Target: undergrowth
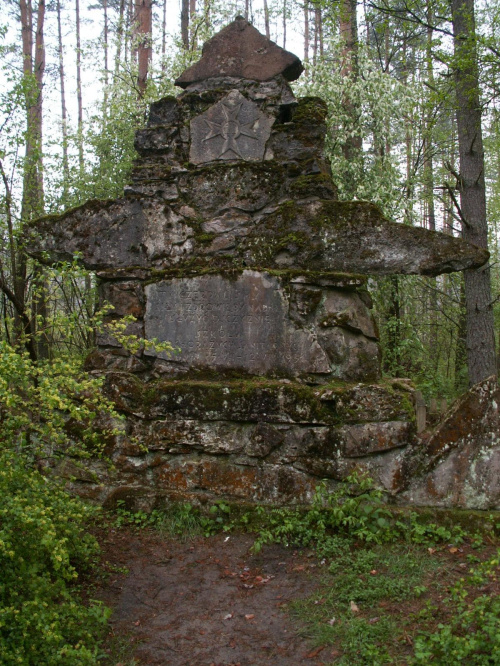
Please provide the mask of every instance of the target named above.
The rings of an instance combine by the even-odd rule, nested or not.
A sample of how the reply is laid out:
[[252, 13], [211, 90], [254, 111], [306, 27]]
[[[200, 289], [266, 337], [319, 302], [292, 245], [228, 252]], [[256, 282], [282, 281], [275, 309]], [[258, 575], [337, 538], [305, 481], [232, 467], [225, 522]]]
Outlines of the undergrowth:
[[483, 563], [474, 556], [477, 566], [455, 583], [447, 569], [449, 562], [435, 555], [443, 551], [462, 552], [464, 547], [480, 549], [484, 543], [482, 534], [470, 534], [458, 525], [450, 527], [424, 520], [417, 512], [393, 512], [383, 503], [383, 495], [368, 478], [353, 475], [334, 492], [328, 492], [325, 484], [319, 484], [310, 507], [306, 509], [295, 507], [238, 509], [220, 501], [204, 510], [187, 503], [174, 505], [167, 511], [131, 512], [120, 504], [114, 517], [118, 525], [150, 526], [172, 536], [212, 535], [219, 531], [245, 530], [256, 534], [252, 550], [256, 553], [269, 543], [313, 549], [327, 569], [318, 591], [310, 598], [293, 604], [291, 612], [301, 620], [307, 635], [318, 646], [335, 646], [331, 663], [341, 666], [400, 664], [425, 664], [454, 665], [460, 662], [481, 665], [500, 664], [500, 603], [497, 597], [473, 591], [497, 584], [498, 557]]

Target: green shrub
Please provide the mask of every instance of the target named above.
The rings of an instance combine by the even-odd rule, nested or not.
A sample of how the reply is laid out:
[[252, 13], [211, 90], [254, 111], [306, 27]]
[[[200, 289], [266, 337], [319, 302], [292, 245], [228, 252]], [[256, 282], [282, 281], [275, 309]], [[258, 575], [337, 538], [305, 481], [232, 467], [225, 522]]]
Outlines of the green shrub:
[[25, 458], [4, 451], [0, 457], [0, 663], [6, 666], [22, 664], [34, 666], [60, 664], [65, 666], [95, 664], [97, 660], [97, 641], [108, 618], [108, 611], [98, 601], [83, 605], [75, 585], [80, 570], [88, 567], [98, 553], [97, 541], [85, 531], [84, 525], [95, 511], [77, 499], [70, 496], [31, 467]]

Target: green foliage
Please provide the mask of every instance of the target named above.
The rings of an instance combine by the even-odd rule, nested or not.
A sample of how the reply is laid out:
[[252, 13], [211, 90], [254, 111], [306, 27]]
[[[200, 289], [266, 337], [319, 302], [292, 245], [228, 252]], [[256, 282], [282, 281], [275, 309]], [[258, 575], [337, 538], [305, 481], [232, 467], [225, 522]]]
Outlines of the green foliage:
[[[101, 451], [105, 434], [113, 433], [113, 420], [119, 418], [110, 401], [101, 393], [102, 379], [89, 376], [83, 372], [81, 360], [65, 356], [36, 363], [31, 359], [26, 351], [12, 347], [6, 342], [0, 340], [0, 423], [2, 448], [48, 459], [55, 454], [64, 452], [85, 456]], [[98, 415], [107, 414], [107, 424], [97, 429]]]
[[500, 551], [496, 556], [471, 569], [467, 578], [462, 578], [452, 587], [450, 596], [446, 603], [453, 610], [448, 622], [439, 624], [436, 631], [419, 634], [415, 641], [415, 664], [455, 664], [460, 662], [484, 666], [500, 663], [500, 596], [493, 594], [481, 594], [474, 598], [470, 599], [470, 588], [472, 584], [477, 588], [492, 587], [499, 582], [500, 564]]
[[216, 503], [209, 508], [208, 513], [189, 503], [173, 503], [163, 510], [154, 509], [150, 512], [128, 510], [123, 499], [117, 502], [115, 523], [119, 527], [126, 525], [136, 527], [141, 529], [151, 527], [166, 535], [184, 538], [191, 538], [199, 535], [210, 536], [222, 530], [228, 531], [237, 527], [239, 523], [230, 520], [231, 509], [227, 504], [221, 501]]
[[71, 498], [54, 483], [30, 467], [30, 460], [3, 450], [0, 455], [0, 600], [0, 662], [6, 666], [17, 664], [37, 666], [59, 664], [66, 666], [83, 666], [97, 663], [98, 641], [110, 613], [98, 602], [91, 601], [85, 606], [79, 599], [75, 584], [79, 570], [88, 568], [99, 552], [95, 539], [86, 532], [85, 524], [96, 512], [77, 499]]
[[321, 483], [316, 489], [311, 508], [304, 511], [288, 507], [270, 510], [266, 515], [264, 523], [261, 527], [253, 548], [257, 553], [265, 543], [277, 542], [289, 545], [308, 546], [315, 545], [320, 554], [329, 555], [336, 553], [338, 545], [338, 535], [347, 536], [369, 542], [381, 543], [389, 540], [394, 536], [390, 518], [391, 514], [382, 502], [382, 492], [373, 488], [373, 483], [370, 479], [353, 474], [333, 492], [328, 492], [325, 483]]

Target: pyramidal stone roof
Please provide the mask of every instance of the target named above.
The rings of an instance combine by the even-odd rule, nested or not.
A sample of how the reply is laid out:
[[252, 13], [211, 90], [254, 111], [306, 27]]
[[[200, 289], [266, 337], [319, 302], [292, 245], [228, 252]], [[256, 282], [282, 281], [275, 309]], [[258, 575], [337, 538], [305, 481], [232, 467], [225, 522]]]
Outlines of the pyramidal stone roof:
[[185, 88], [194, 83], [215, 77], [231, 77], [248, 79], [258, 81], [267, 81], [281, 74], [287, 81], [292, 81], [298, 78], [303, 70], [302, 63], [297, 56], [282, 48], [262, 34], [242, 17], [238, 16], [235, 20], [204, 44], [201, 59], [183, 72], [175, 82], [176, 85]]

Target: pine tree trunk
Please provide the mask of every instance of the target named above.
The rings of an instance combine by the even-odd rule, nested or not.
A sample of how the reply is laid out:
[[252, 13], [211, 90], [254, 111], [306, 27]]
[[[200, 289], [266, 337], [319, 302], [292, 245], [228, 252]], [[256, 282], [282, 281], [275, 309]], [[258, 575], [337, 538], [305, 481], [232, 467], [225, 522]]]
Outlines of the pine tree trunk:
[[196, 0], [189, 0], [189, 15], [190, 37], [190, 46], [192, 50], [195, 50], [197, 46], [196, 23]]
[[78, 116], [78, 125], [77, 129], [78, 139], [78, 150], [80, 177], [83, 177], [84, 167], [83, 144], [83, 109], [82, 94], [81, 71], [81, 47], [80, 24], [80, 7], [79, 0], [75, 0], [76, 37], [76, 85]]
[[309, 58], [310, 37], [309, 16], [309, 0], [304, 0], [304, 61], [307, 62]]
[[106, 118], [108, 109], [108, 86], [109, 82], [108, 73], [109, 68], [108, 55], [109, 51], [108, 46], [109, 31], [108, 22], [108, 0], [103, 0], [104, 35], [103, 33], [104, 43], [103, 47], [104, 51], [104, 86], [103, 109], [104, 118]]
[[268, 4], [267, 0], [264, 0], [264, 10], [265, 30], [266, 36], [269, 40], [270, 38], [270, 30], [269, 15], [269, 11]]
[[182, 0], [181, 9], [181, 36], [183, 45], [186, 50], [190, 49], [189, 48], [189, 0]]
[[283, 0], [283, 24], [282, 22], [283, 28], [283, 48], [286, 48], [286, 41], [287, 21], [287, 5], [286, 0]]
[[165, 71], [166, 65], [165, 59], [166, 53], [166, 16], [167, 0], [163, 0], [162, 28], [162, 36], [161, 45], [162, 61], [161, 65], [162, 71]]
[[[357, 54], [358, 48], [357, 19], [357, 5], [356, 0], [341, 0], [340, 9], [340, 24], [339, 26], [341, 38], [343, 42], [343, 55], [342, 74], [346, 77], [353, 75], [357, 78], [358, 72]], [[351, 161], [360, 153], [362, 146], [362, 140], [361, 136], [355, 134], [349, 137], [343, 147], [344, 156], [346, 160]], [[350, 100], [347, 93], [345, 102], [345, 106], [352, 119], [353, 125], [355, 125], [357, 113], [354, 103]]]
[[[125, 0], [120, 0], [119, 11], [119, 15], [117, 29], [117, 47], [115, 57], [115, 67], [114, 65], [115, 78], [119, 70], [121, 54], [123, 38], [125, 15]], [[125, 49], [126, 52], [126, 46]]]
[[137, 83], [140, 96], [144, 95], [147, 84], [147, 78], [152, 57], [152, 0], [136, 0], [137, 39], [138, 69], [138, 76]]
[[61, 11], [60, 0], [57, 0], [56, 11], [57, 9], [58, 39], [58, 48], [59, 70], [61, 105], [62, 154], [63, 172], [63, 194], [65, 199], [68, 191], [69, 181], [68, 139], [67, 116], [67, 112], [65, 94], [65, 85], [64, 62], [62, 36]]
[[[451, 0], [451, 6], [454, 41], [454, 66], [457, 109], [457, 123], [460, 165], [460, 178], [459, 185], [464, 239], [486, 249], [488, 238], [483, 147], [474, 12], [474, 0]], [[497, 373], [495, 349], [494, 326], [489, 268], [464, 271], [467, 331], [467, 352], [469, 379], [471, 385]]]

